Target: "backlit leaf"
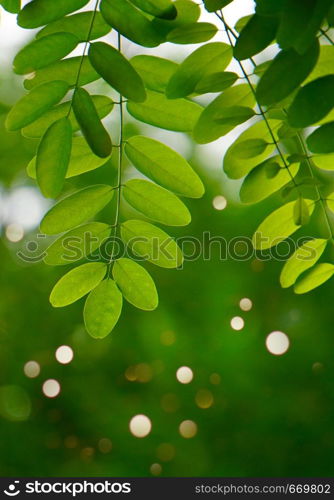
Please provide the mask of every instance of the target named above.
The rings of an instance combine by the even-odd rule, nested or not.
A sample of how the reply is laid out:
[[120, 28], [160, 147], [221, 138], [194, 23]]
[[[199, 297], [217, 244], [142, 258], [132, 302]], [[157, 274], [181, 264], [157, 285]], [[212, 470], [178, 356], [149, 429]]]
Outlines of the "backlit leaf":
[[69, 231], [58, 238], [49, 246], [45, 252], [44, 261], [46, 264], [55, 266], [60, 265], [67, 265], [78, 261], [90, 255], [96, 250], [109, 238], [111, 230], [110, 225], [98, 222], [91, 222], [78, 227]]
[[[287, 169], [288, 168], [280, 167], [280, 161], [279, 156], [268, 160], [255, 167], [246, 177], [240, 189], [240, 198], [243, 203], [256, 203], [266, 198], [277, 191], [291, 180], [291, 176], [294, 177], [298, 172], [300, 164], [294, 164], [289, 167], [290, 175]], [[268, 171], [268, 166], [271, 166], [276, 167], [275, 172], [276, 175], [271, 175]]]
[[254, 14], [249, 20], [246, 25], [242, 30], [236, 42], [234, 50], [234, 55], [237, 59], [242, 60], [252, 57], [260, 52], [270, 45], [273, 40], [274, 40], [278, 24], [277, 18], [273, 17], [265, 17]]
[[304, 86], [298, 93], [288, 111], [288, 119], [291, 126], [298, 128], [304, 128], [317, 122], [323, 118], [331, 111], [334, 106], [334, 75], [328, 75], [311, 82]]
[[164, 93], [167, 85], [171, 77], [178, 67], [178, 64], [170, 60], [159, 57], [148, 55], [137, 55], [132, 58], [130, 62], [141, 77], [144, 83], [145, 87], [151, 90]]
[[89, 53], [89, 57], [92, 65], [95, 69], [102, 77], [109, 84], [122, 95], [136, 102], [143, 102], [146, 98], [146, 92], [141, 78], [128, 60], [117, 50], [111, 46], [103, 42], [97, 42], [90, 45]]
[[198, 23], [188, 24], [174, 29], [167, 34], [167, 41], [172, 43], [179, 44], [188, 44], [201, 43], [209, 40], [217, 34], [218, 28], [214, 25], [209, 23], [201, 22], [196, 22]]
[[326, 203], [328, 207], [331, 211], [332, 212], [334, 212], [334, 193], [332, 193], [328, 195], [327, 194]]
[[110, 155], [112, 147], [110, 136], [104, 127], [100, 119], [93, 100], [87, 91], [82, 88], [77, 88], [73, 97], [73, 109], [76, 119], [80, 126], [82, 132], [93, 152], [98, 156], [104, 158]]
[[139, 220], [129, 220], [121, 224], [121, 236], [123, 240], [131, 249], [138, 256], [160, 267], [167, 268], [175, 268], [180, 266], [184, 260], [180, 249], [173, 238], [159, 228], [147, 222]]
[[[93, 154], [85, 139], [82, 137], [72, 137], [72, 148], [70, 161], [68, 167], [66, 174], [66, 178], [76, 176], [89, 171], [94, 170], [105, 164], [109, 160], [105, 158], [101, 158]], [[36, 179], [36, 157], [34, 157], [29, 163], [27, 167], [27, 173], [31, 178]]]
[[334, 132], [334, 121], [322, 125], [318, 128], [308, 136], [307, 141], [307, 145], [310, 151], [321, 154], [332, 153], [334, 152], [334, 144], [333, 140]]
[[[276, 245], [290, 236], [300, 228], [300, 226], [295, 224], [294, 217], [294, 210], [295, 202], [293, 201], [284, 205], [270, 214], [260, 225], [253, 236], [253, 245], [255, 249], [262, 250], [270, 248]], [[314, 200], [305, 200], [309, 210], [309, 213], [312, 214], [314, 207]]]
[[[68, 115], [70, 108], [70, 100], [49, 110], [42, 116], [26, 127], [23, 128], [22, 133], [25, 137], [32, 138], [37, 138], [41, 137], [52, 123]], [[113, 108], [114, 104], [112, 100], [109, 97], [101, 95], [95, 95], [91, 96], [96, 109], [100, 118], [102, 118], [109, 114]], [[70, 114], [70, 119], [73, 131], [77, 131], [80, 128], [75, 118], [73, 113]]]
[[296, 225], [301, 226], [307, 224], [309, 220], [310, 216], [308, 205], [305, 200], [301, 197], [300, 197], [295, 201], [294, 208], [294, 221]]
[[204, 4], [207, 11], [212, 12], [217, 11], [221, 9], [232, 2], [232, 0], [204, 0]]
[[144, 268], [134, 261], [127, 258], [122, 258], [117, 260], [114, 264], [112, 273], [114, 279], [121, 291], [125, 299], [134, 306], [147, 311], [154, 310], [158, 305], [158, 294], [153, 280], [148, 272]]
[[1, 0], [0, 3], [1, 6], [7, 11], [11, 13], [17, 13], [20, 11], [21, 5], [21, 0]]
[[128, 158], [139, 171], [151, 179], [164, 187], [184, 196], [198, 198], [204, 194], [204, 187], [202, 182], [198, 176], [184, 158], [172, 149], [160, 142], [150, 138], [142, 136], [134, 136], [129, 139], [125, 146], [125, 152]]
[[148, 19], [135, 7], [127, 0], [102, 0], [100, 9], [103, 16], [109, 25], [114, 28], [125, 37], [138, 44], [147, 47], [153, 47], [157, 46], [164, 41], [164, 38]]
[[194, 92], [197, 85], [204, 76], [214, 72], [223, 71], [230, 62], [232, 57], [232, 51], [229, 45], [218, 42], [203, 45], [192, 53], [185, 59], [172, 76], [167, 86], [166, 93], [167, 97], [171, 99], [188, 96]]
[[294, 287], [295, 293], [300, 294], [306, 293], [316, 288], [324, 283], [332, 277], [334, 273], [334, 265], [327, 263], [319, 263], [312, 269], [298, 280]]
[[63, 276], [55, 285], [50, 295], [50, 302], [53, 307], [63, 307], [72, 304], [87, 294], [99, 284], [105, 276], [107, 269], [106, 263], [87, 263], [73, 269]]
[[92, 337], [101, 339], [106, 337], [114, 328], [121, 314], [123, 298], [121, 293], [112, 279], [106, 279], [99, 284], [89, 295], [86, 300], [84, 308], [84, 320], [87, 331]]
[[62, 190], [71, 154], [72, 140], [72, 129], [69, 119], [65, 117], [57, 121], [51, 125], [44, 135], [38, 147], [36, 158], [36, 173], [37, 181], [42, 193], [46, 197], [54, 198], [58, 196]]
[[109, 203], [113, 196], [113, 187], [101, 184], [90, 186], [75, 192], [63, 199], [49, 210], [42, 220], [40, 227], [42, 232], [46, 234], [55, 234], [63, 232], [75, 227], [91, 218]]
[[177, 15], [177, 11], [172, 1], [170, 0], [132, 0], [130, 1], [140, 9], [150, 14], [155, 17], [160, 17], [166, 19], [174, 19]]
[[281, 272], [280, 279], [281, 287], [286, 288], [292, 286], [300, 275], [315, 264], [319, 259], [325, 250], [327, 243], [327, 239], [314, 239], [305, 242], [298, 248], [294, 252], [285, 263]]
[[302, 55], [298, 54], [293, 48], [285, 51], [281, 51], [274, 59], [262, 76], [258, 84], [256, 92], [260, 104], [267, 105], [273, 104], [279, 102], [293, 92], [306, 78], [312, 70], [316, 63], [319, 53], [319, 42], [315, 41], [310, 47], [306, 53]]
[[160, 93], [152, 91], [147, 91], [147, 98], [145, 102], [141, 103], [127, 102], [127, 111], [135, 118], [145, 123], [164, 129], [182, 132], [191, 132], [193, 129], [201, 113], [203, 108], [198, 104], [185, 99], [176, 99], [172, 101], [168, 100], [165, 96]]
[[123, 191], [123, 195], [126, 201], [134, 208], [149, 218], [160, 223], [172, 226], [183, 226], [191, 223], [191, 216], [187, 208], [179, 199], [179, 198], [167, 190], [145, 180], [139, 179], [131, 179], [125, 185]]
[[26, 4], [20, 12], [17, 19], [18, 25], [24, 28], [31, 29], [45, 25], [81, 8], [88, 3], [89, 0], [59, 0], [50, 2], [50, 0], [33, 0]]
[[259, 139], [255, 138], [256, 139], [250, 139], [243, 141], [237, 143], [234, 153], [238, 158], [243, 159], [247, 159], [256, 157], [261, 155], [265, 151], [268, 146], [268, 142], [263, 139]]
[[76, 57], [68, 58], [41, 69], [34, 73], [32, 78], [27, 78], [24, 82], [25, 88], [29, 90], [36, 86], [49, 81], [60, 80], [67, 82], [69, 86], [74, 87], [76, 83], [80, 65], [81, 67], [78, 85], [84, 85], [97, 80], [101, 77], [100, 76], [91, 65], [87, 56], [78, 56]]
[[154, 18], [152, 21], [152, 26], [164, 37], [172, 30], [177, 27], [183, 26], [190, 23], [195, 23], [199, 19], [201, 12], [200, 6], [196, 3], [190, 0], [177, 0], [173, 3], [177, 11], [177, 15], [175, 19], [169, 20], [158, 18]]
[[[251, 107], [255, 105], [254, 97], [248, 85], [242, 84], [228, 89], [211, 102], [203, 111], [194, 129], [193, 135], [196, 142], [202, 144], [211, 142], [226, 134], [236, 126], [244, 121], [244, 109], [242, 109], [241, 117], [238, 117], [238, 110], [234, 107]], [[223, 118], [223, 123], [219, 123], [219, 118]], [[226, 119], [224, 124], [224, 113]]]
[[213, 93], [220, 92], [233, 85], [239, 77], [236, 73], [230, 72], [215, 72], [204, 76], [198, 83], [195, 88], [194, 92], [197, 94]]
[[[6, 124], [7, 129], [11, 131], [18, 130], [28, 125], [36, 120], [64, 97], [69, 88], [68, 83], [61, 81], [53, 81], [35, 87], [31, 92], [20, 99], [14, 106], [7, 115]], [[42, 135], [49, 125], [49, 123], [43, 131]]]
[[[100, 12], [96, 12], [95, 16], [93, 11], [87, 11], [85, 12], [80, 12], [57, 20], [50, 23], [37, 33], [36, 37], [37, 39], [53, 33], [62, 32], [69, 32], [73, 34], [78, 38], [80, 42], [86, 42], [88, 34], [90, 31], [90, 40], [94, 40], [106, 35], [110, 32], [111, 28], [105, 21]], [[90, 30], [93, 15], [94, 15], [94, 21], [92, 29]]]
[[19, 51], [15, 57], [13, 63], [15, 72], [19, 74], [27, 74], [53, 63], [61, 59], [71, 52], [77, 45], [79, 41], [76, 36], [70, 33], [54, 33], [32, 42]]

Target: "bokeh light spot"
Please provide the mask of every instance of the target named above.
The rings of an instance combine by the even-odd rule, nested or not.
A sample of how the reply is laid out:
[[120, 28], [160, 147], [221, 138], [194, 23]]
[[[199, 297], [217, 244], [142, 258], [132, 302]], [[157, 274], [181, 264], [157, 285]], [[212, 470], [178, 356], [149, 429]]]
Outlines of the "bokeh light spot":
[[152, 425], [150, 419], [146, 416], [142, 414], [141, 414], [134, 416], [131, 420], [129, 425], [130, 431], [135, 437], [139, 438], [143, 438], [147, 436], [151, 431]]
[[197, 429], [197, 425], [194, 421], [190, 420], [186, 420], [180, 423], [179, 430], [181, 436], [187, 439], [193, 438], [197, 433], [198, 427]]
[[162, 468], [160, 464], [159, 463], [155, 463], [150, 466], [150, 470], [151, 474], [155, 476], [159, 476], [161, 474], [162, 470]]
[[22, 225], [14, 223], [10, 224], [6, 227], [6, 236], [8, 240], [14, 243], [18, 242], [22, 240], [24, 236], [24, 230], [22, 226]]
[[55, 354], [57, 361], [62, 364], [69, 364], [73, 359], [74, 354], [72, 348], [66, 345], [61, 345], [63, 346], [58, 347]]
[[185, 366], [183, 366], [179, 368], [176, 373], [176, 377], [179, 382], [183, 384], [189, 384], [193, 379], [193, 372], [190, 367]]
[[232, 318], [230, 324], [233, 330], [239, 331], [243, 329], [244, 327], [244, 322], [243, 318], [239, 317], [240, 316], [236, 316]]
[[266, 341], [266, 346], [269, 352], [274, 355], [282, 355], [287, 352], [288, 348], [289, 350], [290, 342], [288, 336], [284, 333], [280, 331], [273, 331], [267, 336]]
[[241, 310], [245, 311], [249, 311], [251, 310], [253, 305], [251, 300], [248, 298], [242, 298], [239, 303], [239, 306]]
[[112, 450], [112, 441], [108, 438], [101, 438], [98, 443], [98, 447], [101, 453], [107, 454], [108, 453]]
[[215, 196], [212, 202], [213, 208], [220, 211], [225, 209], [227, 205], [227, 201], [225, 197], [221, 195], [217, 195], [219, 196]]
[[38, 376], [40, 373], [40, 365], [35, 361], [28, 361], [24, 366], [24, 372], [26, 376], [30, 378], [34, 378]]
[[213, 405], [214, 399], [212, 394], [209, 390], [205, 389], [200, 389], [197, 393], [196, 392], [195, 401], [198, 407], [203, 409], [207, 409], [211, 407]]
[[53, 398], [58, 396], [61, 390], [61, 387], [58, 381], [54, 379], [49, 379], [44, 382], [43, 387], [43, 389], [42, 387], [43, 392], [46, 397]]

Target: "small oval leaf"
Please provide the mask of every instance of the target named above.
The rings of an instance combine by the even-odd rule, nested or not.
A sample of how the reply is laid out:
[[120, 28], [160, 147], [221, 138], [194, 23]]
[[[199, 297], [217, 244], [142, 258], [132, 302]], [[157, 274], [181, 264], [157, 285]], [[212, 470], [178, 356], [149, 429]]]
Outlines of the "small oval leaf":
[[121, 313], [123, 300], [121, 293], [112, 279], [106, 279], [99, 284], [89, 295], [86, 300], [84, 308], [84, 320], [87, 331], [92, 337], [101, 339], [106, 337], [113, 329], [118, 321]]
[[202, 22], [195, 23], [190, 23], [183, 26], [175, 28], [167, 34], [167, 41], [172, 43], [179, 44], [192, 44], [201, 43], [209, 40], [215, 36], [218, 30], [216, 26], [210, 23]]
[[[87, 11], [85, 12], [80, 12], [57, 20], [50, 23], [37, 33], [36, 38], [38, 39], [53, 33], [64, 32], [70, 32], [78, 38], [80, 42], [86, 42], [88, 33], [90, 32], [90, 40], [94, 40], [104, 36], [110, 32], [111, 28], [105, 21], [101, 13], [99, 12]], [[93, 17], [94, 15], [94, 22], [91, 30], [90, 30]]]
[[110, 136], [102, 124], [93, 101], [89, 93], [84, 88], [77, 88], [73, 97], [73, 110], [77, 121], [80, 126], [82, 132], [93, 152], [99, 157], [104, 158], [110, 155], [112, 147]]
[[42, 232], [49, 235], [61, 233], [75, 227], [91, 218], [109, 203], [113, 195], [113, 187], [101, 184], [87, 187], [76, 192], [66, 197], [49, 210], [42, 220], [40, 228]]
[[150, 55], [138, 55], [131, 58], [131, 63], [142, 79], [146, 88], [158, 92], [164, 93], [167, 85], [171, 77], [178, 68], [178, 64], [167, 59]]
[[72, 304], [87, 294], [101, 282], [105, 275], [107, 270], [106, 264], [102, 263], [87, 263], [71, 270], [58, 281], [54, 287], [50, 295], [50, 302], [53, 307], [63, 307]]
[[121, 225], [121, 236], [123, 240], [131, 249], [138, 256], [160, 267], [167, 268], [177, 268], [182, 264], [183, 260], [182, 252], [173, 238], [159, 228], [147, 222], [138, 220], [128, 220]]
[[300, 294], [306, 293], [316, 288], [321, 285], [327, 281], [333, 276], [334, 272], [334, 265], [329, 263], [320, 263], [299, 279], [295, 285], [294, 288], [295, 293]]
[[114, 263], [113, 270], [113, 277], [126, 300], [137, 308], [148, 311], [153, 310], [158, 306], [158, 296], [155, 284], [149, 273], [141, 266], [133, 260], [126, 258], [121, 258]]
[[204, 194], [204, 187], [202, 182], [198, 176], [184, 158], [176, 152], [162, 143], [153, 139], [142, 136], [133, 136], [127, 142], [125, 146], [125, 152], [128, 158], [139, 171], [151, 179], [164, 187], [184, 196], [198, 198]]
[[28, 29], [33, 29], [45, 25], [81, 8], [87, 4], [89, 0], [57, 0], [56, 2], [48, 0], [33, 0], [24, 6], [24, 8], [19, 13], [17, 21], [19, 26]]
[[125, 184], [123, 191], [123, 195], [126, 201], [134, 208], [149, 218], [160, 223], [172, 226], [185, 226], [191, 222], [191, 216], [189, 211], [179, 198], [167, 190], [145, 180], [139, 179], [132, 179]]
[[72, 129], [69, 119], [65, 117], [52, 124], [44, 135], [38, 147], [36, 158], [36, 173], [37, 181], [42, 193], [45, 197], [54, 198], [58, 196], [63, 188], [65, 178], [70, 159], [72, 143]]
[[333, 140], [334, 132], [334, 120], [321, 126], [311, 133], [308, 137], [306, 142], [308, 147], [312, 152], [316, 153], [325, 154], [334, 152], [334, 144]]

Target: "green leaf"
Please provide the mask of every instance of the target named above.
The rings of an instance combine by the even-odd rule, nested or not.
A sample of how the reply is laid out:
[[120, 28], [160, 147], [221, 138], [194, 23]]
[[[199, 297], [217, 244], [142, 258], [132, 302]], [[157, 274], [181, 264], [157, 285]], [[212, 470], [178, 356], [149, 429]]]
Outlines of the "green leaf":
[[[88, 34], [90, 32], [90, 40], [94, 40], [104, 36], [110, 32], [111, 28], [104, 20], [104, 19], [100, 12], [96, 12], [95, 16], [93, 11], [86, 11], [64, 17], [50, 23], [37, 33], [36, 38], [38, 39], [53, 33], [64, 32], [69, 32], [76, 36], [80, 42], [86, 42]], [[94, 22], [91, 30], [90, 29], [93, 16], [94, 14]]]
[[[238, 107], [252, 107], [255, 103], [253, 95], [247, 84], [242, 84], [228, 89], [211, 102], [203, 111], [194, 129], [193, 135], [196, 142], [202, 144], [211, 142], [226, 134], [230, 131], [237, 125], [245, 121], [244, 116], [245, 116], [243, 108], [240, 116]], [[219, 123], [218, 119], [222, 119], [224, 123]], [[249, 109], [248, 116], [249, 118]]]
[[230, 127], [230, 126], [234, 127], [242, 123], [243, 123], [251, 118], [255, 115], [255, 111], [249, 107], [243, 106], [229, 106], [225, 107], [217, 112], [214, 118], [214, 121], [221, 125]]
[[280, 15], [284, 5], [286, 4], [286, 0], [256, 0], [256, 13], [260, 15], [267, 16], [273, 16]]
[[125, 185], [123, 191], [123, 195], [126, 201], [134, 208], [149, 218], [160, 223], [172, 226], [183, 226], [188, 225], [191, 221], [191, 216], [188, 209], [179, 199], [179, 198], [167, 190], [145, 180], [139, 179], [131, 179]]
[[274, 59], [259, 81], [256, 92], [259, 103], [264, 105], [268, 105], [276, 103], [288, 96], [303, 82], [312, 70], [316, 63], [319, 53], [319, 42], [315, 41], [310, 47], [306, 53], [302, 55], [298, 54], [293, 48], [285, 51], [281, 51]]
[[84, 320], [87, 331], [92, 337], [101, 339], [106, 337], [113, 329], [118, 321], [121, 313], [123, 300], [121, 293], [113, 280], [108, 279], [101, 282], [88, 296], [84, 308]]
[[255, 139], [249, 139], [237, 143], [234, 153], [237, 157], [241, 159], [247, 159], [256, 157], [262, 155], [265, 151], [269, 144], [263, 139], [253, 138]]
[[123, 240], [130, 248], [134, 254], [160, 267], [167, 268], [178, 268], [183, 262], [183, 257], [180, 249], [173, 238], [159, 228], [147, 222], [139, 220], [129, 220], [121, 224], [121, 236]]
[[78, 227], [67, 232], [55, 240], [47, 249], [45, 253], [44, 260], [46, 264], [54, 266], [71, 264], [90, 255], [102, 245], [109, 238], [111, 230], [110, 225], [98, 222], [91, 222]]
[[[284, 205], [270, 214], [260, 225], [253, 236], [253, 245], [255, 249], [262, 250], [270, 248], [276, 245], [290, 236], [300, 228], [300, 226], [295, 224], [294, 217], [294, 212], [295, 200]], [[305, 200], [309, 210], [309, 213], [312, 214], [314, 207], [314, 200]]]
[[166, 19], [175, 19], [177, 15], [177, 11], [172, 1], [168, 0], [131, 0], [131, 4], [132, 3], [145, 12], [155, 17]]
[[204, 4], [206, 9], [208, 12], [212, 12], [217, 11], [221, 9], [232, 2], [234, 0], [204, 0]]
[[81, 8], [88, 3], [89, 0], [58, 0], [55, 2], [51, 2], [48, 0], [33, 0], [26, 4], [20, 12], [17, 19], [18, 25], [23, 28], [30, 29], [36, 28], [47, 24]]
[[[286, 168], [280, 166], [280, 158], [277, 156], [267, 160], [256, 167], [247, 175], [240, 189], [240, 198], [243, 203], [256, 203], [266, 198], [281, 188], [291, 180], [291, 176], [294, 177], [298, 172], [300, 165], [298, 164], [291, 165], [289, 168], [290, 174]], [[267, 167], [272, 167], [275, 169], [271, 171]]]
[[6, 126], [9, 131], [14, 131], [25, 127], [36, 120], [64, 97], [69, 88], [68, 83], [61, 81], [53, 81], [35, 87], [31, 92], [20, 99], [8, 113], [6, 121]]
[[[33, 138], [37, 138], [41, 137], [52, 123], [68, 115], [70, 108], [70, 101], [61, 104], [48, 111], [42, 116], [21, 131], [24, 137]], [[100, 118], [102, 118], [109, 114], [113, 108], [114, 104], [112, 100], [109, 97], [100, 95], [91, 96], [96, 109]], [[70, 115], [70, 119], [73, 131], [77, 131], [80, 128], [72, 112]]]
[[198, 94], [213, 93], [220, 92], [233, 85], [239, 77], [236, 73], [230, 72], [215, 72], [217, 73], [212, 73], [205, 76], [199, 81], [195, 88], [195, 93]]
[[326, 170], [334, 170], [334, 154], [322, 154], [324, 155], [319, 154], [321, 155], [316, 155], [312, 156], [312, 161], [315, 166], [321, 169]]
[[90, 219], [105, 207], [111, 200], [114, 192], [111, 186], [102, 184], [90, 186], [75, 192], [63, 199], [48, 211], [42, 220], [40, 227], [42, 232], [50, 235], [60, 233], [69, 230]]
[[142, 79], [146, 88], [159, 92], [164, 93], [167, 85], [171, 77], [178, 67], [178, 64], [167, 59], [149, 55], [137, 55], [132, 58], [130, 62]]
[[242, 30], [236, 42], [234, 50], [234, 55], [237, 59], [242, 60], [250, 58], [262, 51], [271, 44], [275, 37], [278, 24], [278, 19], [274, 17], [264, 17], [257, 14], [254, 14], [249, 20], [246, 25]]
[[307, 141], [307, 145], [310, 151], [321, 154], [332, 153], [334, 152], [334, 144], [333, 140], [334, 132], [334, 121], [322, 125], [318, 128], [308, 136]]
[[19, 51], [15, 57], [13, 62], [14, 70], [17, 74], [27, 74], [53, 63], [61, 59], [70, 53], [77, 45], [79, 41], [72, 33], [55, 33], [32, 42]]
[[103, 263], [87, 263], [71, 270], [58, 281], [52, 290], [50, 296], [50, 302], [53, 307], [63, 307], [72, 304], [87, 294], [99, 284], [105, 276], [107, 269], [107, 265]]
[[105, 81], [121, 94], [131, 100], [137, 102], [143, 102], [146, 98], [146, 93], [142, 79], [127, 59], [117, 50], [111, 46], [103, 42], [97, 42], [90, 45], [89, 53], [89, 57], [92, 65]]
[[167, 41], [172, 43], [179, 44], [190, 44], [201, 43], [209, 40], [217, 34], [218, 28], [214, 25], [209, 23], [203, 22], [198, 22], [196, 23], [190, 23], [172, 30], [167, 34]]
[[1, 0], [0, 3], [1, 6], [7, 11], [11, 13], [17, 13], [20, 11], [21, 5], [21, 0]]
[[142, 136], [133, 136], [127, 142], [125, 146], [125, 152], [128, 158], [139, 171], [151, 179], [164, 187], [184, 196], [195, 198], [201, 197], [204, 193], [204, 187], [202, 182], [198, 176], [184, 158], [176, 152], [162, 143], [153, 139]]
[[164, 41], [164, 38], [148, 19], [136, 8], [127, 0], [102, 0], [100, 9], [103, 16], [107, 23], [121, 34], [135, 43], [136, 43], [145, 47], [153, 47], [157, 46]]
[[321, 77], [332, 74], [334, 73], [334, 46], [330, 45], [321, 45], [318, 59], [317, 63], [312, 71], [308, 77], [307, 76], [306, 83], [307, 83]]
[[[224, 172], [232, 179], [238, 179], [243, 177], [255, 167], [269, 157], [275, 149], [272, 138], [266, 123], [262, 120], [261, 120], [250, 127], [241, 134], [232, 144], [228, 149], [224, 157]], [[238, 156], [239, 147], [246, 141], [261, 138], [268, 143], [268, 145], [264, 152], [257, 156], [245, 159]], [[268, 123], [276, 139], [277, 139], [277, 130], [281, 124], [280, 120], [269, 119]]]
[[300, 294], [306, 293], [316, 288], [324, 283], [332, 277], [334, 273], [334, 265], [327, 263], [320, 263], [305, 275], [300, 278], [295, 285], [294, 289], [295, 293]]
[[65, 117], [57, 121], [51, 125], [44, 135], [38, 147], [36, 158], [36, 173], [37, 181], [42, 193], [46, 197], [54, 198], [59, 195], [63, 187], [66, 174], [70, 159], [72, 143], [72, 129], [69, 119]]
[[168, 98], [173, 99], [180, 97], [185, 97], [193, 93], [197, 85], [203, 77], [214, 72], [223, 71], [231, 61], [232, 55], [232, 50], [229, 45], [218, 42], [204, 45], [200, 47], [187, 57], [172, 76], [166, 88], [166, 94]]
[[328, 195], [327, 194], [326, 203], [328, 207], [331, 211], [332, 212], [334, 212], [334, 193], [332, 193]]
[[303, 272], [312, 267], [319, 259], [325, 250], [327, 243], [327, 239], [316, 239], [310, 240], [304, 243], [298, 248], [294, 252], [285, 263], [281, 272], [280, 279], [281, 287], [286, 288], [292, 286]]
[[145, 123], [161, 128], [174, 131], [185, 132], [191, 132], [193, 129], [201, 113], [203, 108], [198, 104], [185, 99], [176, 99], [172, 101], [168, 100], [165, 96], [160, 93], [152, 91], [147, 91], [147, 98], [145, 102], [141, 103], [127, 102], [127, 111], [136, 119]]
[[293, 218], [296, 225], [297, 226], [305, 226], [305, 224], [307, 224], [310, 219], [310, 213], [308, 207], [308, 205], [304, 199], [300, 196], [295, 202], [293, 209]]
[[36, 86], [49, 81], [60, 80], [67, 82], [69, 86], [74, 87], [76, 83], [79, 70], [79, 67], [81, 67], [78, 85], [85, 85], [94, 81], [98, 80], [100, 76], [91, 65], [88, 56], [76, 56], [78, 57], [68, 58], [41, 69], [34, 73], [32, 78], [28, 78], [24, 80], [24, 85], [27, 90], [29, 90]]
[[[70, 178], [95, 169], [100, 167], [105, 164], [108, 159], [98, 157], [92, 153], [84, 138], [82, 137], [72, 137], [72, 148], [70, 161], [68, 167], [66, 174], [66, 178]], [[34, 157], [29, 163], [27, 167], [27, 173], [29, 177], [36, 179], [36, 157]]]
[[75, 89], [75, 92], [73, 98], [73, 110], [78, 123], [84, 136], [92, 150], [98, 157], [105, 158], [111, 154], [112, 146], [110, 136], [102, 124], [92, 98], [86, 90], [82, 88]]
[[155, 309], [158, 305], [158, 296], [154, 281], [148, 272], [144, 268], [134, 261], [127, 258], [121, 258], [114, 263], [113, 270], [113, 277], [124, 297], [129, 303], [140, 309], [150, 311]]
[[177, 15], [175, 19], [171, 20], [166, 20], [159, 18], [154, 18], [152, 21], [152, 26], [164, 37], [174, 28], [183, 26], [190, 23], [195, 23], [199, 19], [201, 12], [200, 8], [198, 4], [190, 0], [177, 0], [173, 3], [177, 11]]
[[243, 30], [249, 21], [253, 16], [253, 14], [249, 14], [238, 19], [234, 26], [234, 29], [239, 33]]
[[309, 83], [300, 89], [293, 102], [288, 110], [288, 119], [291, 126], [298, 128], [304, 128], [317, 122], [323, 118], [331, 111], [334, 106], [334, 75], [327, 75]]

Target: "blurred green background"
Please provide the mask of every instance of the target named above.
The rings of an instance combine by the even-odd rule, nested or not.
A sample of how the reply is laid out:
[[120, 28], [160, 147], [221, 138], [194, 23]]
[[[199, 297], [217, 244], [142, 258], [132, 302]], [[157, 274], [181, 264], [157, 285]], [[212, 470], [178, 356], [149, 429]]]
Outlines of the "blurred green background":
[[[48, 301], [49, 291], [65, 269], [47, 267], [42, 263], [26, 264], [17, 257], [17, 252], [27, 249], [28, 242], [37, 241], [38, 221], [47, 207], [24, 172], [36, 144], [4, 130], [3, 122], [7, 108], [22, 92], [21, 81], [12, 78], [9, 67], [0, 82], [0, 220], [2, 237], [0, 247], [1, 268], [0, 281], [0, 472], [5, 476], [333, 476], [334, 392], [333, 281], [305, 296], [295, 296], [292, 291], [280, 289], [278, 278], [282, 262], [256, 260], [255, 255], [244, 261], [220, 260], [218, 246], [213, 244], [211, 259], [187, 262], [183, 270], [171, 271], [147, 265], [157, 284], [161, 303], [156, 311], [146, 314], [126, 304], [117, 327], [106, 340], [92, 340], [85, 331], [82, 322], [83, 300], [67, 308], [53, 310]], [[237, 183], [225, 180], [220, 165], [224, 143], [203, 149], [197, 148], [186, 137], [168, 134], [169, 144], [185, 153], [206, 183], [207, 191], [203, 199], [189, 203], [194, 222], [187, 228], [170, 232], [176, 236], [189, 235], [201, 238], [204, 231], [230, 239], [241, 236], [250, 236], [265, 214], [280, 201], [274, 197], [253, 207], [240, 206], [236, 199]], [[113, 164], [68, 181], [68, 190], [90, 183], [111, 182], [116, 174]], [[269, 353], [265, 342], [269, 332], [283, 331], [290, 340], [289, 349], [281, 357]], [[151, 432], [144, 438], [136, 438], [129, 430], [130, 419], [139, 414], [147, 415], [152, 424]], [[54, 353], [62, 344], [71, 347], [75, 356], [69, 364], [60, 364]], [[59, 382], [62, 391], [56, 398], [48, 398], [43, 392], [43, 383], [51, 378]], [[194, 379], [186, 385], [177, 380], [176, 371], [183, 366], [191, 367]], [[236, 317], [244, 318], [244, 327], [239, 330], [232, 329], [231, 320]], [[245, 297], [252, 301], [250, 311], [241, 310], [239, 303]], [[217, 210], [217, 196], [225, 196], [228, 205], [222, 210]], [[30, 361], [37, 362], [41, 373], [31, 379], [31, 367]], [[110, 221], [110, 207], [103, 212], [100, 220]], [[127, 126], [127, 133], [136, 133], [135, 125]], [[165, 139], [165, 135], [155, 131], [156, 136]], [[184, 437], [184, 428], [193, 435]]]

